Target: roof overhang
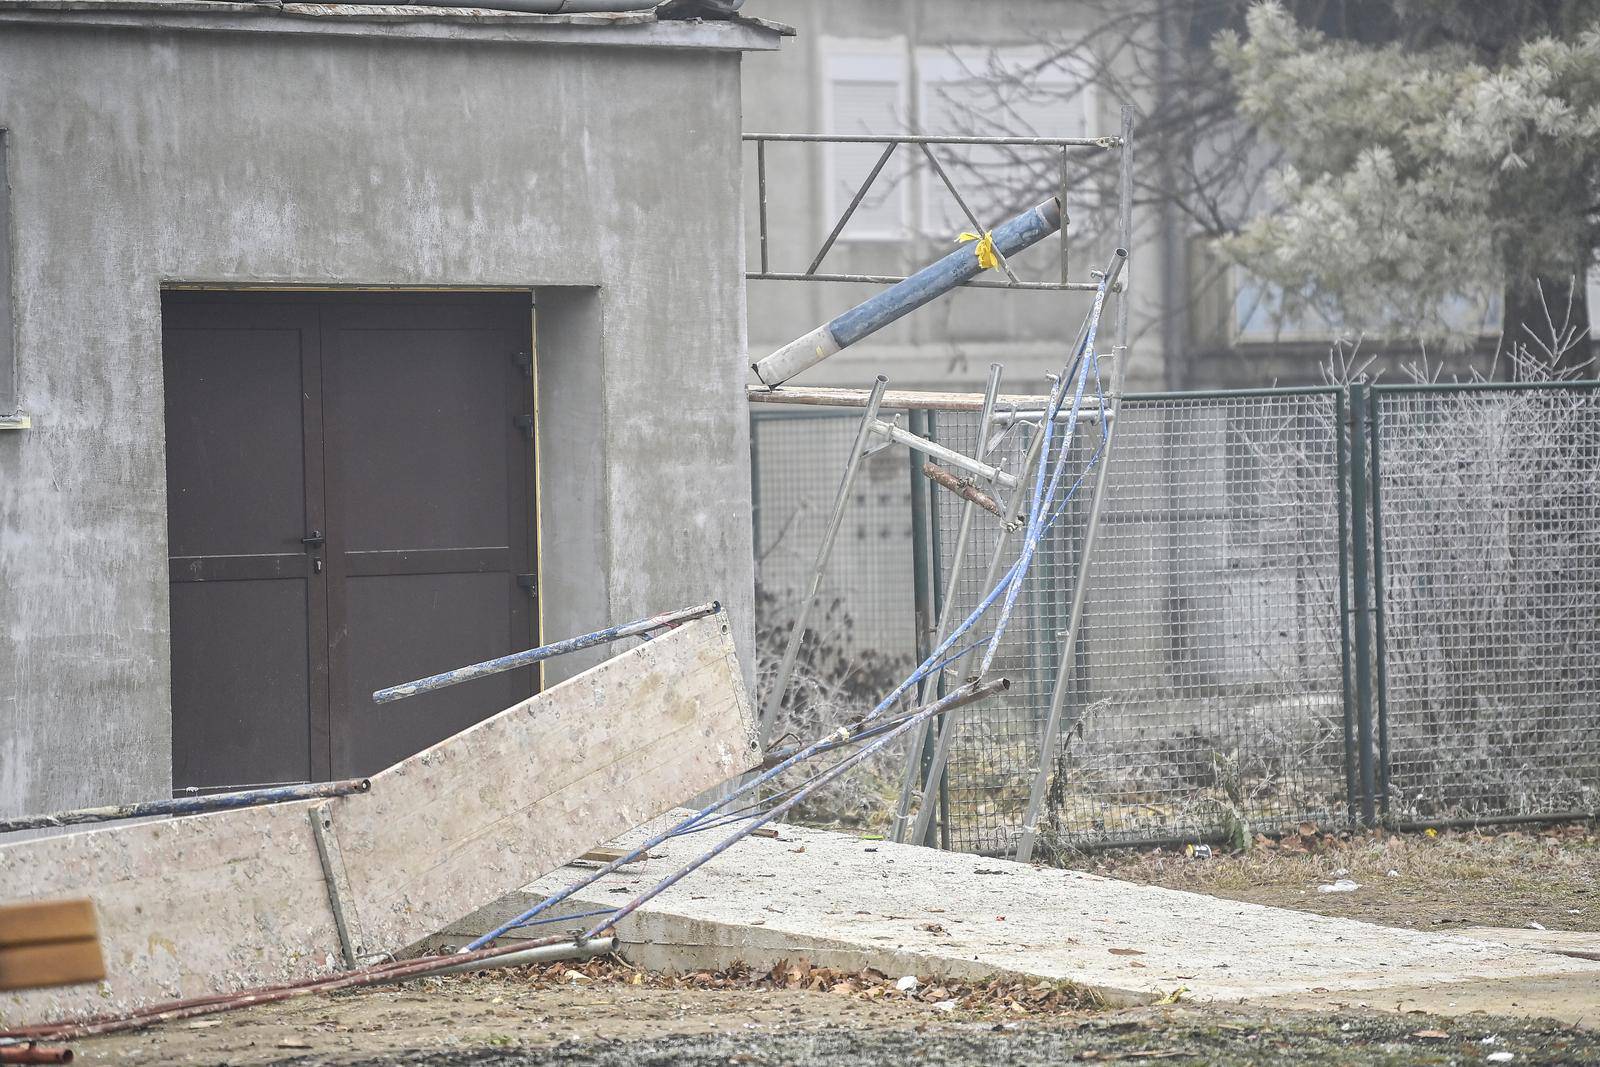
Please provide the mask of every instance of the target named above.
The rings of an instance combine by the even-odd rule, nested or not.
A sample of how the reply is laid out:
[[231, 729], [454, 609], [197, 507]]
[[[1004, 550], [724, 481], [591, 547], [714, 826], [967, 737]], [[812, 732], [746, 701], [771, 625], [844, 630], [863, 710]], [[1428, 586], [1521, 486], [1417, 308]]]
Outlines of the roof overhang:
[[762, 51], [778, 49], [782, 37], [793, 34], [788, 27], [758, 19], [708, 20], [658, 20], [653, 12], [543, 14], [490, 8], [276, 2], [236, 2], [232, 0], [0, 0], [0, 24], [41, 24], [104, 28], [275, 33], [520, 43], [724, 51]]

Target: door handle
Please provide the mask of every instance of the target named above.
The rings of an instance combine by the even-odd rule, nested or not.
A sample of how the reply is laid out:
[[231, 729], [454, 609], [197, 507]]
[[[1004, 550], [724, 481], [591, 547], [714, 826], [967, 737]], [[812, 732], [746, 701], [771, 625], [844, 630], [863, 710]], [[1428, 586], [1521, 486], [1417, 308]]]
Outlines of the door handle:
[[326, 544], [326, 538], [320, 530], [313, 530], [310, 536], [301, 539], [301, 543], [309, 548], [316, 548]]

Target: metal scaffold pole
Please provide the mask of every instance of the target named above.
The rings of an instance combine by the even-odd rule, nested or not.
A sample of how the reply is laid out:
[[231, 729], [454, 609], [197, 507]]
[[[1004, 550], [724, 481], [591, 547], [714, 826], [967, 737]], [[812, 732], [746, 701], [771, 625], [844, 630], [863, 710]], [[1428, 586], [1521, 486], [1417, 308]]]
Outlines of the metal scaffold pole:
[[829, 559], [843, 519], [855, 477], [870, 440], [887, 379], [880, 375], [876, 380], [861, 421], [813, 566], [809, 583], [797, 608], [783, 656], [764, 703], [760, 718], [761, 742], [765, 745], [781, 707], [803, 639], [810, 613], [818, 596]]
[[[903, 841], [911, 803], [922, 769], [922, 755], [934, 723], [930, 721], [919, 728], [908, 753], [892, 830], [892, 838], [897, 842]], [[934, 644], [940, 644], [947, 635], [967, 547], [970, 538], [976, 504], [969, 498], [965, 504], [953, 551], [951, 566]], [[997, 363], [991, 365], [979, 421], [977, 457], [981, 462], [987, 457], [989, 432], [1003, 368]], [[924, 791], [937, 780], [929, 778], [924, 786]]]
[[1031, 861], [1037, 834], [1037, 822], [1046, 794], [1055, 750], [1062, 733], [1062, 717], [1074, 673], [1078, 639], [1090, 576], [1095, 542], [1101, 516], [1117, 425], [1126, 361], [1126, 351], [1119, 348], [1113, 354], [1113, 384], [1108, 406], [1111, 415], [1105, 427], [1074, 584], [1072, 600], [1045, 726], [1040, 740], [1039, 757], [1016, 850], [1016, 860], [1023, 862]]

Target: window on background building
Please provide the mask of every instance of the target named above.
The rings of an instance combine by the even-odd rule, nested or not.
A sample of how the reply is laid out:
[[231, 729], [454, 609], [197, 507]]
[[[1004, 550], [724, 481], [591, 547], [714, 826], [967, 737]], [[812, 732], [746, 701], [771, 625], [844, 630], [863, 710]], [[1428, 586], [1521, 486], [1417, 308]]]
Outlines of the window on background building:
[[[869, 41], [822, 40], [824, 63], [823, 109], [827, 133], [845, 135], [904, 133], [910, 126], [908, 83], [908, 47], [903, 37]], [[845, 240], [900, 240], [909, 235], [910, 203], [905, 151], [902, 145], [882, 171], [841, 236]], [[824, 169], [825, 186], [823, 232], [830, 230], [873, 168], [885, 147], [879, 143], [828, 145]]]
[[[1342, 319], [1303, 306], [1291, 315], [1284, 311], [1284, 291], [1282, 287], [1265, 283], [1240, 266], [1234, 265], [1228, 270], [1233, 289], [1232, 312], [1232, 341], [1242, 344], [1288, 341], [1331, 341], [1352, 336], [1358, 332], [1349, 328]], [[1494, 335], [1501, 329], [1502, 309], [1499, 293], [1481, 298], [1458, 296], [1449, 299], [1442, 310], [1447, 321], [1457, 328], [1472, 329], [1483, 335]]]
[[[929, 134], [1035, 137], [1079, 137], [1088, 135], [1097, 113], [1095, 91], [1072, 60], [1036, 47], [925, 47], [917, 52], [919, 129]], [[955, 186], [984, 227], [993, 227], [1029, 202], [1058, 188], [1060, 169], [1060, 149], [1019, 146], [938, 146], [935, 150]], [[923, 165], [919, 185], [921, 199], [920, 230], [931, 236], [949, 236], [972, 226], [937, 174]]]

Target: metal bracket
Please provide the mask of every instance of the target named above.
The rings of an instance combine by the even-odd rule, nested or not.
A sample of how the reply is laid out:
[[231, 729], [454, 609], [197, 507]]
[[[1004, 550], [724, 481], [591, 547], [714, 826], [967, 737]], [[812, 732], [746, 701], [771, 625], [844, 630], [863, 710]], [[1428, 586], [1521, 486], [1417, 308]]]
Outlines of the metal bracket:
[[533, 375], [533, 361], [532, 352], [525, 350], [519, 350], [513, 354], [513, 361], [523, 372], [524, 376], [531, 379]]
[[531, 599], [537, 600], [538, 596], [538, 588], [535, 574], [519, 574], [517, 577], [517, 584], [528, 592]]
[[1007, 489], [1016, 489], [1019, 483], [1016, 477], [1000, 469], [938, 444], [908, 430], [900, 428], [897, 420], [890, 423], [873, 417], [868, 423], [868, 432], [888, 441], [904, 445], [936, 462], [962, 470], [971, 475]]
[[534, 416], [530, 414], [521, 414], [514, 417], [514, 423], [531, 441], [534, 436], [534, 429], [535, 423]]
[[330, 904], [346, 965], [352, 968], [361, 966], [366, 952], [365, 942], [354, 907], [354, 901], [341, 851], [333, 825], [333, 803], [328, 801], [311, 808], [308, 814], [328, 890]]

